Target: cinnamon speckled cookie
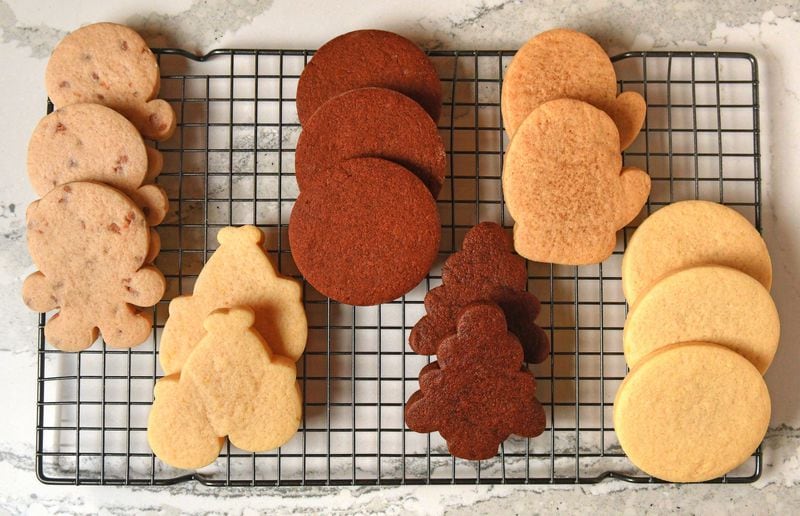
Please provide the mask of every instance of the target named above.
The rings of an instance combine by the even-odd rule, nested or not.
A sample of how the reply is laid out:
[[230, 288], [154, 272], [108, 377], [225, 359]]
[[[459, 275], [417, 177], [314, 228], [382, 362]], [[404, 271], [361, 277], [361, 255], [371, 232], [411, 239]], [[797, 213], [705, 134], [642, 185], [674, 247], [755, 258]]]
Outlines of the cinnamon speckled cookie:
[[34, 263], [39, 269], [25, 280], [23, 287], [23, 300], [28, 307], [39, 312], [60, 310], [46, 322], [45, 340], [63, 351], [80, 351], [92, 345], [99, 331], [108, 345], [115, 348], [128, 348], [142, 343], [151, 333], [151, 315], [136, 307], [151, 307], [162, 298], [166, 285], [164, 277], [155, 267], [145, 265], [149, 252], [150, 230], [143, 214], [131, 200], [114, 188], [91, 182], [74, 182], [54, 188], [40, 200], [30, 204], [26, 215], [28, 247]]
[[57, 109], [76, 103], [92, 103], [103, 104], [121, 113], [133, 123], [145, 138], [164, 140], [171, 136], [176, 126], [176, 117], [172, 108], [165, 100], [155, 99], [160, 86], [159, 68], [154, 55], [139, 34], [125, 26], [112, 23], [95, 23], [73, 31], [60, 41], [51, 55], [45, 74], [45, 84], [48, 95]]
[[41, 197], [56, 186], [74, 181], [99, 181], [129, 193], [138, 188], [149, 179], [158, 175], [164, 162], [158, 150], [146, 147], [140, 134], [130, 122], [114, 110], [100, 104], [83, 104], [70, 105], [55, 111], [40, 120], [29, 141], [27, 156], [28, 177], [36, 193]]

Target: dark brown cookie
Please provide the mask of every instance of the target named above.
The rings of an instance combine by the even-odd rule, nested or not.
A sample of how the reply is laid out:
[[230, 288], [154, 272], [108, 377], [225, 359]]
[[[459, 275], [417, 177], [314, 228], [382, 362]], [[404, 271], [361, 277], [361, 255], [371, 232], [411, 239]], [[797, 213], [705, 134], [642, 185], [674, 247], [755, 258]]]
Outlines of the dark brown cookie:
[[378, 30], [358, 30], [334, 38], [321, 47], [304, 69], [298, 84], [296, 100], [299, 120], [303, 126], [319, 107], [332, 97], [349, 90], [365, 87], [381, 87], [397, 91], [413, 99], [425, 109], [434, 121], [438, 121], [441, 112], [442, 96], [441, 84], [436, 71], [425, 53], [411, 41], [394, 33]]
[[391, 90], [380, 88], [362, 88], [344, 93], [329, 100], [308, 120], [298, 140], [295, 157], [295, 168], [298, 185], [301, 190], [307, 188], [343, 160], [361, 157], [376, 157], [396, 162], [411, 171], [424, 182], [433, 196], [437, 197], [444, 181], [446, 165], [445, 149], [436, 125], [418, 104], [408, 97]]
[[526, 362], [539, 363], [547, 358], [550, 348], [547, 334], [534, 322], [540, 311], [540, 303], [534, 295], [525, 291], [527, 280], [526, 266], [522, 258], [513, 254], [512, 240], [498, 224], [484, 221], [471, 229], [465, 237], [462, 250], [449, 257], [444, 266], [442, 276], [443, 284], [431, 290], [425, 297], [426, 314], [413, 328], [409, 338], [409, 344], [416, 353], [424, 355], [436, 354], [440, 341], [455, 331], [456, 317], [460, 310], [472, 302], [485, 300], [497, 303], [504, 312], [510, 331], [516, 335], [522, 345]]
[[289, 239], [293, 256], [299, 270], [308, 282], [324, 295], [341, 302], [354, 305], [372, 305], [396, 299], [414, 288], [427, 274], [438, 252], [441, 230], [436, 203], [420, 181], [412, 173], [395, 163], [375, 158], [360, 158], [345, 161], [327, 172], [300, 193], [292, 212], [289, 227]]
[[507, 330], [503, 311], [495, 304], [482, 302], [469, 305], [459, 313], [456, 333], [443, 340], [439, 346], [438, 361], [425, 367], [420, 374], [420, 389], [409, 398], [405, 410], [406, 423], [411, 430], [424, 433], [438, 431], [447, 442], [450, 453], [455, 456], [471, 460], [489, 459], [497, 454], [498, 446], [511, 434], [534, 438], [544, 431], [546, 420], [542, 406], [535, 397], [536, 385], [533, 375], [522, 367], [522, 349], [516, 337]]

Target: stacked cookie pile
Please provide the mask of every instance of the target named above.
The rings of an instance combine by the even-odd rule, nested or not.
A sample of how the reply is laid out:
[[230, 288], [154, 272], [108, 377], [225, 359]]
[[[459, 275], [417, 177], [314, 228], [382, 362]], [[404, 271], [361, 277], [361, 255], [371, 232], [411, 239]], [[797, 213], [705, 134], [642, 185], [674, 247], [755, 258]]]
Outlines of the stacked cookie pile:
[[620, 152], [632, 143], [642, 126], [646, 111], [644, 99], [636, 92], [624, 92], [617, 96], [616, 74], [608, 56], [598, 44], [585, 34], [565, 29], [556, 29], [541, 34], [528, 41], [517, 53], [507, 69], [503, 82], [501, 105], [504, 126], [511, 139], [505, 157], [502, 180], [505, 203], [515, 221], [514, 246], [518, 254], [535, 261], [576, 265], [598, 263], [611, 255], [616, 243], [616, 232], [627, 224], [639, 213], [649, 194], [650, 178], [644, 171], [631, 167], [623, 167]]
[[141, 309], [155, 305], [163, 296], [166, 280], [152, 264], [161, 247], [158, 235], [152, 228], [163, 220], [170, 205], [166, 194], [154, 181], [164, 163], [160, 152], [144, 143], [143, 137], [159, 140], [169, 139], [175, 127], [175, 115], [169, 103], [156, 98], [160, 79], [157, 61], [143, 39], [134, 31], [118, 24], [98, 23], [72, 32], [57, 45], [47, 65], [46, 90], [56, 110], [41, 120], [29, 141], [27, 167], [30, 182], [41, 199], [32, 203], [27, 212], [28, 242], [31, 255], [39, 271], [26, 278], [22, 294], [27, 307], [42, 312], [60, 309], [45, 325], [45, 340], [64, 351], [79, 351], [92, 345], [100, 332], [108, 346], [122, 348], [138, 345], [150, 336], [152, 321], [150, 313]]
[[308, 333], [301, 286], [297, 281], [277, 274], [263, 247], [264, 234], [255, 226], [226, 227], [217, 234], [220, 245], [203, 268], [196, 281], [192, 295], [175, 297], [169, 304], [169, 314], [161, 338], [159, 360], [165, 376], [156, 383], [154, 400], [148, 423], [148, 441], [156, 456], [171, 466], [191, 469], [206, 466], [216, 459], [227, 435], [232, 444], [244, 450], [256, 452], [271, 450], [287, 442], [298, 430], [302, 413], [302, 395], [296, 379], [296, 362], [304, 351]]
[[769, 292], [773, 270], [766, 245], [754, 227], [736, 211], [713, 202], [685, 201], [666, 206], [649, 217], [634, 233], [623, 257], [622, 276], [624, 293], [631, 307], [625, 323], [623, 335], [624, 354], [631, 371], [617, 392], [614, 410], [615, 429], [621, 445], [634, 464], [655, 477], [675, 482], [694, 482], [714, 479], [741, 465], [755, 450], [766, 432], [770, 416], [770, 398], [762, 376], [771, 363], [778, 346], [780, 327], [777, 311]]
[[446, 161], [444, 147], [436, 126], [441, 107], [441, 85], [435, 70], [423, 51], [407, 39], [386, 31], [362, 30], [338, 36], [319, 49], [303, 71], [297, 87], [297, 113], [303, 129], [297, 143], [295, 158], [296, 177], [300, 193], [292, 212], [289, 227], [289, 238], [294, 260], [305, 279], [321, 293], [337, 301], [354, 305], [372, 305], [393, 300], [410, 291], [426, 276], [438, 252], [441, 232], [436, 200], [444, 181]]
[[420, 390], [414, 393], [405, 404], [406, 424], [417, 433], [439, 431], [454, 456], [472, 460], [488, 459], [497, 454], [498, 446], [511, 434], [534, 438], [542, 433], [546, 423], [543, 409], [535, 397], [536, 384], [533, 375], [523, 367], [523, 362], [542, 362], [549, 354], [549, 341], [544, 331], [534, 322], [540, 311], [538, 298], [526, 291], [527, 271], [524, 260], [513, 253], [513, 241], [498, 224], [485, 222], [471, 229], [465, 237], [462, 250], [450, 256], [443, 267], [442, 285], [429, 291], [425, 298], [426, 315], [413, 327], [409, 340], [410, 347], [420, 355], [437, 355], [437, 361], [426, 366], [419, 374]]

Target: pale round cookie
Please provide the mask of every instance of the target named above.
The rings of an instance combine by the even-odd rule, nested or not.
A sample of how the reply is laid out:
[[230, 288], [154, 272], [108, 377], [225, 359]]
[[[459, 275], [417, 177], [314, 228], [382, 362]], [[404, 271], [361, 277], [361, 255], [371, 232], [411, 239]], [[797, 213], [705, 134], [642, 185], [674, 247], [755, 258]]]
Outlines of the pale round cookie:
[[504, 77], [501, 100], [501, 107], [504, 126], [509, 135], [513, 136], [527, 116], [541, 104], [555, 99], [568, 98], [587, 102], [604, 111], [612, 118], [618, 129], [621, 148], [625, 149], [633, 142], [642, 127], [646, 112], [646, 104], [639, 92], [627, 91], [617, 96], [616, 74], [609, 57], [600, 45], [586, 34], [567, 29], [554, 29], [540, 34], [531, 39], [520, 48], [509, 65]]
[[634, 368], [647, 354], [670, 344], [691, 341], [707, 341], [722, 345], [744, 356], [763, 374], [771, 363], [779, 344], [780, 326], [778, 312], [768, 291], [757, 281], [743, 272], [725, 266], [701, 266], [672, 273], [656, 283], [641, 296], [638, 302], [628, 314], [623, 333], [623, 345], [627, 364]]
[[751, 223], [735, 210], [713, 202], [693, 200], [674, 203], [658, 210], [647, 218], [635, 232], [628, 242], [622, 263], [622, 284], [625, 297], [630, 305], [634, 305], [644, 290], [660, 278], [673, 271], [700, 265], [712, 264], [728, 266], [745, 272], [760, 282], [765, 288], [770, 289], [772, 281], [772, 266], [766, 244]]
[[751, 363], [733, 351], [714, 344], [694, 342], [670, 346], [655, 352], [630, 371], [618, 390], [614, 405], [614, 426], [620, 445], [632, 462], [649, 475], [669, 482], [701, 482], [719, 477], [739, 466], [757, 449], [767, 430], [770, 418], [771, 404], [767, 387], [761, 375]]

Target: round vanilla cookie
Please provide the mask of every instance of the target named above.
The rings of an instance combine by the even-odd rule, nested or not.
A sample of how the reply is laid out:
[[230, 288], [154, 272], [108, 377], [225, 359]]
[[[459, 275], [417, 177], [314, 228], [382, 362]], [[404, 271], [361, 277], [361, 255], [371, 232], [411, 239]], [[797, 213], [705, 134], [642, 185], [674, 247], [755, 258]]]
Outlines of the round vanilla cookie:
[[623, 344], [626, 361], [633, 368], [648, 354], [670, 344], [691, 341], [705, 341], [717, 343], [733, 350], [746, 358], [763, 374], [771, 363], [779, 344], [780, 324], [777, 309], [768, 291], [757, 281], [743, 272], [725, 266], [700, 266], [672, 273], [657, 282], [642, 295], [636, 305], [629, 311], [623, 333]]
[[620, 445], [632, 462], [649, 475], [669, 482], [700, 482], [716, 478], [727, 473], [745, 462], [757, 448], [765, 435], [770, 418], [771, 404], [766, 384], [756, 368], [737, 353], [718, 345], [700, 342], [671, 345], [655, 352], [630, 371], [618, 390], [614, 405], [614, 426]]
[[728, 266], [743, 271], [760, 282], [766, 289], [770, 289], [772, 281], [772, 266], [766, 244], [751, 223], [735, 210], [714, 202], [691, 200], [671, 204], [660, 209], [648, 217], [635, 232], [627, 244], [622, 263], [622, 284], [625, 297], [630, 305], [634, 305], [644, 290], [660, 278], [673, 271], [700, 265], [712, 264]]

